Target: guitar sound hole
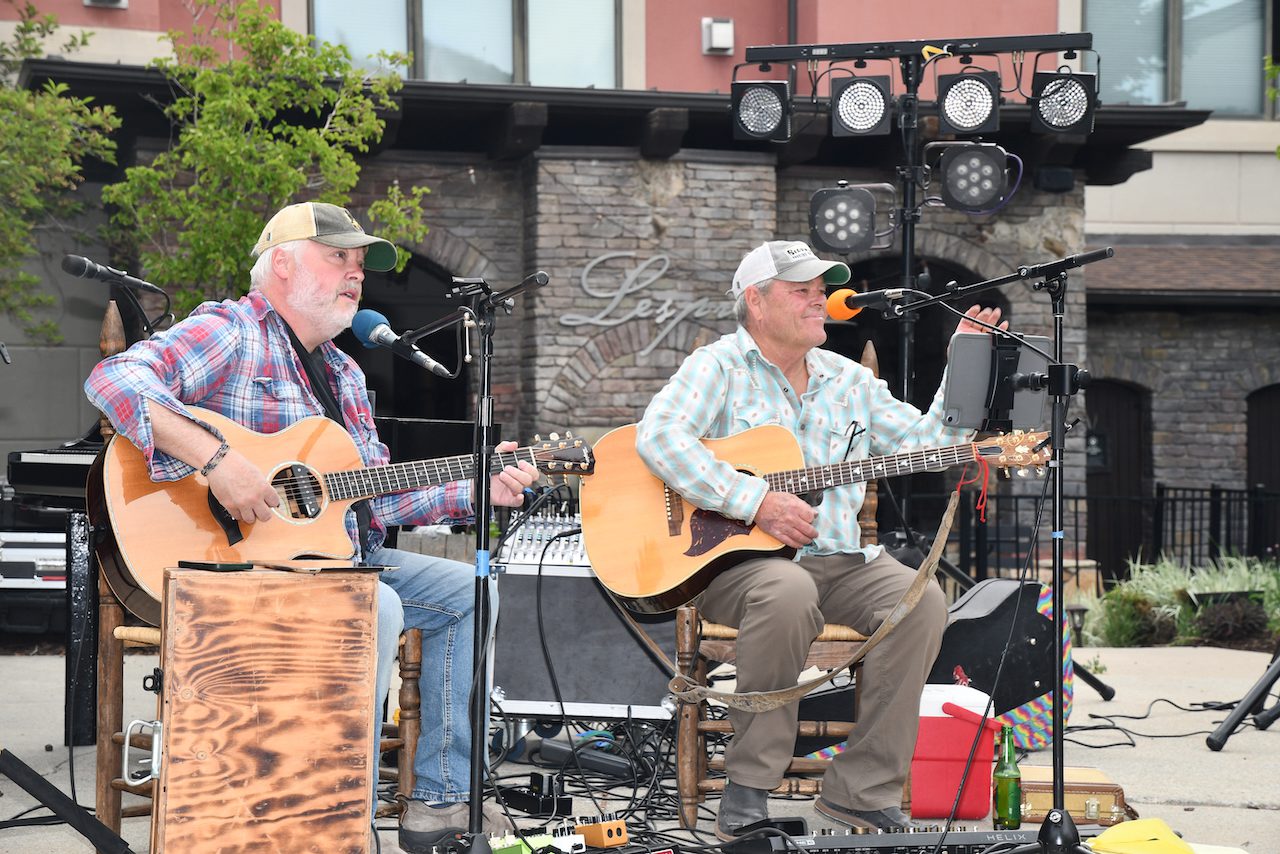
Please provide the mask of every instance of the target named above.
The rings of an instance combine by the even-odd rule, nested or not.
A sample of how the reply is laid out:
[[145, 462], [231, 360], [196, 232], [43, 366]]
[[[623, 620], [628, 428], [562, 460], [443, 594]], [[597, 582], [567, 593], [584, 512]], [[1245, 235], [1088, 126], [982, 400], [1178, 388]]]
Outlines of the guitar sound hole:
[[276, 512], [291, 519], [313, 519], [318, 517], [324, 506], [324, 495], [318, 478], [310, 469], [300, 464], [293, 464], [278, 471], [272, 479], [272, 485], [282, 501]]

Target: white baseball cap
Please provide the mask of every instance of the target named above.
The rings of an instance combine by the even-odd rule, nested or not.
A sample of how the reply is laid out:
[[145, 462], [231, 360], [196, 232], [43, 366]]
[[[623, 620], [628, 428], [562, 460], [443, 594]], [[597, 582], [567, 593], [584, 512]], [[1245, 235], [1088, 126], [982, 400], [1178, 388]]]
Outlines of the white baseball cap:
[[824, 261], [816, 256], [810, 246], [801, 241], [768, 241], [748, 252], [739, 265], [734, 275], [729, 293], [736, 298], [748, 287], [774, 279], [792, 282], [806, 282], [821, 275], [827, 284], [840, 285], [850, 281], [850, 269], [845, 263], [838, 261]]

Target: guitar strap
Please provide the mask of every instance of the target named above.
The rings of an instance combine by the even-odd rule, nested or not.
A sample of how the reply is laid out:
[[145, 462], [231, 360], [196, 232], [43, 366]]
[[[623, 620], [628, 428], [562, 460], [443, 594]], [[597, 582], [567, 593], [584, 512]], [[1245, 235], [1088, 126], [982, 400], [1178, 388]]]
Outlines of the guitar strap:
[[[287, 322], [280, 318], [286, 329], [297, 356], [315, 396], [321, 404], [327, 417], [347, 429], [340, 406], [330, 384], [327, 364], [319, 346], [313, 351], [307, 351]], [[366, 549], [372, 524], [372, 512], [367, 499], [352, 503], [352, 509], [356, 514], [360, 544], [360, 551], [362, 558]]]
[[796, 702], [815, 688], [829, 681], [846, 669], [850, 670], [887, 636], [918, 603], [935, 573], [949, 534], [958, 504], [959, 491], [953, 491], [931, 549], [912, 582], [885, 620], [855, 652], [849, 660], [820, 676], [788, 688], [761, 692], [721, 692], [696, 683], [683, 674], [676, 675], [669, 684], [670, 691], [682, 702], [695, 703], [710, 699], [719, 701], [732, 708], [754, 713], [769, 711]]

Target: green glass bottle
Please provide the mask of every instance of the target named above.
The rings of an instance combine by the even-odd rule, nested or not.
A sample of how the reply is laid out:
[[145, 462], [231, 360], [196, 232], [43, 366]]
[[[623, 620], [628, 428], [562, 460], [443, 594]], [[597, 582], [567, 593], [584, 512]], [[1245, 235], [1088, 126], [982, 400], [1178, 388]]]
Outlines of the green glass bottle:
[[1021, 776], [1016, 759], [1016, 748], [1014, 743], [1012, 726], [1004, 723], [1001, 733], [1000, 746], [997, 763], [993, 773], [993, 820], [995, 830], [1020, 829], [1022, 799]]

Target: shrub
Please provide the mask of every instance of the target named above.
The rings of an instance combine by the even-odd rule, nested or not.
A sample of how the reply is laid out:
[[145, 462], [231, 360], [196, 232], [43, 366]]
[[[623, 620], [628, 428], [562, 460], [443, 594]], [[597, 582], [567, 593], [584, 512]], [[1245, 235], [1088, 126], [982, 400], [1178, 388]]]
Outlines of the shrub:
[[[1237, 641], [1280, 632], [1280, 565], [1275, 560], [1231, 556], [1204, 567], [1185, 567], [1165, 557], [1152, 564], [1131, 563], [1129, 578], [1116, 584], [1101, 597], [1083, 594], [1073, 600], [1089, 607], [1082, 632], [1085, 645], [1126, 646], [1195, 642], [1200, 640]], [[1204, 599], [1200, 593], [1259, 592], [1260, 597], [1197, 607], [1194, 598]]]

